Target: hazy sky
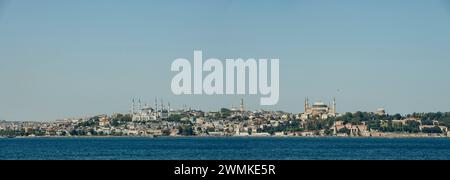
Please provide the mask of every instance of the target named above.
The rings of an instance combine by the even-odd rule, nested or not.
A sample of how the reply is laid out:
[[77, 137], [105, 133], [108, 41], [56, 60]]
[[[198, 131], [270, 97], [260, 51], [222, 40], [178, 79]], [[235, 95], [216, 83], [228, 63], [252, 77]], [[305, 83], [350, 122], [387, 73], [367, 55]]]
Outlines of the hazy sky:
[[116, 0], [0, 0], [0, 119], [46, 121], [69, 117], [129, 111], [132, 97], [152, 102], [157, 97], [171, 102], [176, 108], [186, 104], [206, 110], [213, 110], [239, 104], [240, 96], [174, 96], [169, 88], [174, 73], [169, 70], [173, 59], [183, 57], [192, 61], [194, 49], [203, 50], [204, 58], [280, 58], [280, 100], [277, 106], [259, 107], [259, 96], [245, 96], [246, 103], [252, 109], [262, 108], [276, 110], [281, 109], [291, 112], [303, 112], [303, 99], [308, 96], [313, 100], [322, 100], [328, 103], [333, 96], [337, 97], [338, 112], [362, 110], [373, 111], [380, 107], [385, 107], [389, 113], [406, 113], [450, 110], [450, 1], [432, 0], [333, 0], [283, 1], [191, 0], [134, 0], [130, 1]]

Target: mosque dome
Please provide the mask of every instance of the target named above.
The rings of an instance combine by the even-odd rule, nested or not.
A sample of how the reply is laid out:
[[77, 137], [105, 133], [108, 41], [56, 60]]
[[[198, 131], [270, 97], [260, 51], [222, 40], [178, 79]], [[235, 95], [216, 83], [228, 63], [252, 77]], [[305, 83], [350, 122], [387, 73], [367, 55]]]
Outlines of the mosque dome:
[[313, 107], [329, 107], [327, 105], [322, 102], [315, 102], [313, 105]]

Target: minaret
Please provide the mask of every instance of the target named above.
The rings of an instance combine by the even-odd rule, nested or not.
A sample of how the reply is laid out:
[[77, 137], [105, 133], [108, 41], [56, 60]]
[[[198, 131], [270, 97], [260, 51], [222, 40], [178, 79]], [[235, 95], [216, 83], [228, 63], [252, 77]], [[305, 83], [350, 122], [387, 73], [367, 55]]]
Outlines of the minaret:
[[309, 106], [309, 101], [308, 96], [305, 100], [304, 105], [304, 112], [307, 113]]
[[160, 100], [161, 106], [161, 113], [164, 109], [163, 99]]
[[139, 111], [143, 110], [142, 109], [142, 106], [140, 98], [138, 103], [139, 105]]
[[169, 101], [168, 103], [168, 112], [169, 114], [171, 110], [171, 106]]
[[245, 111], [244, 106], [244, 101], [242, 97], [240, 107], [240, 111], [243, 113]]
[[337, 98], [333, 97], [333, 113], [336, 117], [337, 110], [336, 109], [336, 99]]
[[135, 111], [135, 100], [133, 97], [132, 101], [131, 114], [134, 115]]
[[158, 108], [157, 99], [155, 97], [155, 112], [159, 111], [158, 110]]

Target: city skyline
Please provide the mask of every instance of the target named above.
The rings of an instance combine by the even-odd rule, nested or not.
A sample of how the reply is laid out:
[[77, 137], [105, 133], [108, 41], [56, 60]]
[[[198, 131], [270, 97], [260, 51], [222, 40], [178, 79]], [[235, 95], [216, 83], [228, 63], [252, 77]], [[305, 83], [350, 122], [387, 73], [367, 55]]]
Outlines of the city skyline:
[[[216, 111], [222, 107], [236, 106], [242, 97], [252, 109], [282, 110], [293, 113], [303, 112], [305, 97], [317, 101], [332, 102], [334, 96], [338, 102], [338, 112], [375, 111], [379, 108], [385, 108], [389, 113], [446, 112], [450, 111], [450, 70], [450, 2], [438, 0], [383, 1], [363, 2], [354, 0], [332, 1], [285, 1], [281, 2], [263, 1], [258, 3], [223, 0], [211, 2], [205, 0], [191, 1], [145, 1], [137, 0], [132, 2], [92, 0], [68, 1], [46, 0], [39, 1], [23, 0], [19, 1], [0, 1], [0, 119], [15, 121], [48, 121], [65, 118], [119, 112], [128, 112], [132, 98], [140, 97], [148, 101], [163, 98], [177, 107], [185, 104], [206, 111]], [[252, 57], [270, 58], [275, 57], [280, 59], [280, 102], [274, 106], [259, 106], [259, 96], [221, 95], [210, 96], [206, 95], [199, 96], [191, 95], [175, 96], [170, 89], [171, 78], [176, 74], [169, 70], [173, 59], [184, 57], [191, 59], [193, 50], [203, 50], [205, 58]]]
[[85, 114], [74, 116], [68, 116], [40, 121], [28, 120], [16, 120], [0, 119], [0, 121], [15, 122], [52, 122], [59, 121], [76, 120], [100, 116], [129, 115], [133, 116], [133, 115], [145, 112], [149, 110], [157, 112], [165, 110], [168, 112], [191, 111], [210, 113], [215, 113], [223, 111], [225, 109], [232, 111], [247, 112], [281, 112], [292, 115], [298, 116], [302, 118], [307, 119], [317, 115], [320, 119], [324, 119], [343, 116], [349, 113], [353, 114], [358, 113], [370, 113], [378, 115], [381, 113], [385, 115], [393, 116], [397, 115], [406, 116], [417, 114], [440, 113], [450, 113], [450, 111], [422, 112], [413, 112], [407, 113], [391, 112], [387, 108], [381, 107], [368, 111], [359, 110], [353, 111], [338, 111], [338, 105], [336, 97], [332, 97], [329, 102], [317, 99], [312, 99], [307, 96], [304, 100], [303, 109], [295, 112], [288, 111], [281, 109], [255, 108], [254, 106], [246, 104], [244, 98], [239, 99], [239, 103], [235, 102], [226, 106], [220, 107], [217, 109], [211, 109], [207, 110], [194, 107], [188, 104], [174, 104], [170, 101], [166, 101], [162, 98], [155, 98], [154, 102], [145, 100], [140, 98], [132, 98], [129, 105], [129, 108], [121, 111], [111, 112], [110, 113], [102, 112], [90, 114]]

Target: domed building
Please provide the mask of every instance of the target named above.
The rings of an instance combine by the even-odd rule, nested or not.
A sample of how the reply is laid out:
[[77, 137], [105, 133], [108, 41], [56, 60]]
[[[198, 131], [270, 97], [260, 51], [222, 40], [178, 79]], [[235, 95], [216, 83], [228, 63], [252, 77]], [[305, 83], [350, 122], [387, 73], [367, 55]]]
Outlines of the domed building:
[[335, 117], [337, 116], [336, 107], [336, 101], [334, 97], [333, 100], [332, 105], [327, 105], [324, 103], [320, 101], [316, 102], [311, 106], [309, 104], [309, 100], [307, 97], [305, 100], [304, 108], [305, 106], [304, 112], [301, 116], [301, 119], [304, 120], [310, 119], [314, 117], [317, 117], [321, 119], [326, 119], [330, 117]]
[[385, 109], [383, 108], [378, 108], [376, 112], [374, 113], [377, 115], [383, 116], [387, 114]]
[[161, 104], [158, 108], [158, 103], [156, 99], [155, 100], [155, 104], [154, 108], [151, 107], [146, 104], [143, 108], [139, 99], [138, 109], [137, 112], [134, 100], [133, 98], [131, 111], [132, 117], [132, 121], [154, 121], [168, 118], [170, 115], [170, 103], [168, 103], [168, 108], [167, 108], [163, 105], [163, 101], [161, 99]]

